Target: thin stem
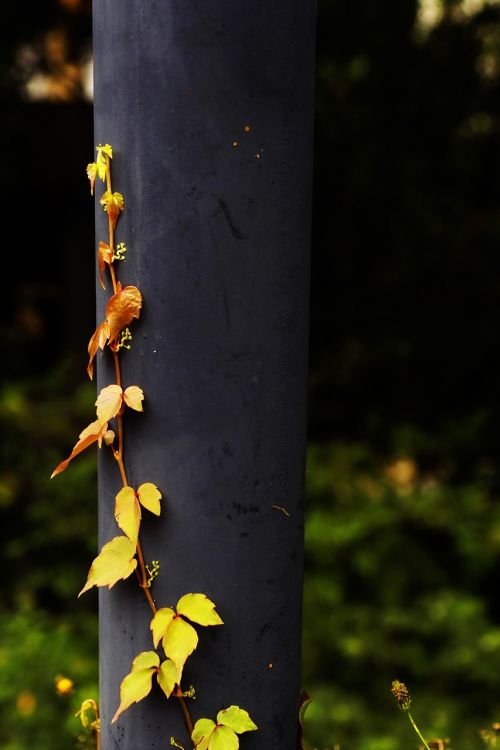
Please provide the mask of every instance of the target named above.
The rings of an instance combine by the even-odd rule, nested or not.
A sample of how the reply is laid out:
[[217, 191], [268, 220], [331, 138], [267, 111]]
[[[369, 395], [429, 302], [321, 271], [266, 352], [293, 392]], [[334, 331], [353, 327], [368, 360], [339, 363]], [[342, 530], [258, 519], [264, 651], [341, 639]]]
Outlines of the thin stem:
[[408, 718], [415, 731], [422, 742], [426, 750], [430, 750], [429, 746], [426, 741], [422, 735], [411, 714], [408, 710], [407, 712]]
[[[142, 589], [153, 615], [157, 613], [157, 607], [151, 594], [142, 546], [138, 537], [136, 548], [139, 567], [139, 571], [136, 571], [139, 585]], [[123, 416], [120, 412], [117, 416], [118, 436], [118, 448], [112, 451], [118, 465], [123, 486], [128, 486], [127, 476], [123, 458], [123, 445], [124, 441], [123, 426]], [[180, 683], [176, 692], [171, 694], [178, 699], [182, 710], [190, 741], [193, 730], [193, 722], [186, 702], [183, 695]], [[118, 351], [113, 352], [116, 382], [122, 388], [121, 369]], [[108, 192], [112, 193], [110, 157], [106, 154], [106, 187]], [[109, 245], [113, 258], [114, 252], [114, 224], [108, 215]], [[112, 261], [109, 266], [114, 293], [116, 294], [118, 287], [118, 282]], [[99, 750], [99, 734], [97, 734], [97, 750]]]
[[187, 730], [190, 738], [194, 729], [193, 724], [190, 713], [180, 687], [179, 685], [179, 693], [174, 697], [177, 697], [180, 703], [182, 709]]

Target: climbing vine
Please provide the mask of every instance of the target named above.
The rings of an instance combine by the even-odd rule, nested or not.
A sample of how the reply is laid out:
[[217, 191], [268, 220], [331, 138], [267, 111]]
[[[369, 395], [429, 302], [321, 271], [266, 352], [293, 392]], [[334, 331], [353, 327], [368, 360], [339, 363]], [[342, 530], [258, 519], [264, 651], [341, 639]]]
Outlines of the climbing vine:
[[[219, 711], [215, 720], [200, 717], [194, 724], [188, 702], [194, 690], [184, 690], [181, 683], [184, 665], [198, 645], [198, 633], [193, 624], [204, 627], [220, 626], [224, 623], [216, 610], [216, 605], [201, 593], [187, 593], [179, 599], [175, 608], [157, 606], [151, 592], [151, 585], [159, 570], [159, 561], [153, 561], [150, 568], [146, 563], [140, 538], [140, 528], [143, 510], [160, 517], [162, 506], [162, 494], [154, 483], [146, 481], [136, 489], [129, 485], [124, 457], [124, 425], [127, 409], [143, 412], [144, 392], [138, 385], [123, 386], [120, 359], [121, 350], [131, 348], [132, 335], [129, 327], [140, 315], [143, 300], [140, 290], [134, 285], [122, 286], [117, 274], [117, 266], [126, 259], [127, 248], [123, 242], [116, 243], [115, 234], [118, 221], [126, 207], [123, 195], [113, 191], [111, 173], [112, 147], [108, 144], [96, 146], [97, 159], [86, 167], [92, 195], [97, 179], [106, 184], [100, 202], [108, 218], [108, 242], [99, 242], [97, 256], [100, 284], [104, 291], [109, 276], [113, 292], [106, 303], [104, 320], [98, 325], [88, 344], [89, 360], [86, 372], [92, 380], [94, 360], [99, 350], [109, 350], [114, 362], [115, 382], [102, 388], [95, 403], [97, 419], [84, 429], [69, 456], [55, 468], [52, 478], [63, 472], [74, 458], [93, 444], [110, 449], [120, 474], [122, 486], [115, 498], [114, 515], [121, 533], [107, 542], [91, 565], [86, 582], [78, 596], [95, 586], [112, 588], [117, 582], [134, 574], [151, 610], [152, 618], [149, 625], [154, 649], [138, 654], [133, 660], [130, 671], [121, 682], [119, 704], [112, 720], [112, 724], [132, 705], [144, 699], [152, 691], [154, 679], [167, 699], [176, 699], [182, 712], [191, 747], [197, 750], [236, 750], [239, 746], [239, 734], [258, 729], [246, 711], [234, 705]], [[99, 747], [99, 718], [96, 703], [88, 701], [95, 714], [94, 724]], [[173, 737], [172, 745], [183, 748]]]

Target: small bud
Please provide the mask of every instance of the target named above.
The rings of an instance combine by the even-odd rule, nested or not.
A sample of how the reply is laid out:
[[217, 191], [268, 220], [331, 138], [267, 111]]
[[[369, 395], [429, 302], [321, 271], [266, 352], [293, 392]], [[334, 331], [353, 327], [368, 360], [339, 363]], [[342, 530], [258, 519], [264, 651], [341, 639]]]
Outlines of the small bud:
[[391, 691], [396, 700], [398, 705], [401, 710], [408, 711], [410, 707], [411, 700], [407, 686], [402, 682], [396, 680], [392, 682]]
[[115, 434], [113, 430], [107, 430], [105, 434], [103, 439], [106, 446], [109, 446], [113, 444], [115, 438]]

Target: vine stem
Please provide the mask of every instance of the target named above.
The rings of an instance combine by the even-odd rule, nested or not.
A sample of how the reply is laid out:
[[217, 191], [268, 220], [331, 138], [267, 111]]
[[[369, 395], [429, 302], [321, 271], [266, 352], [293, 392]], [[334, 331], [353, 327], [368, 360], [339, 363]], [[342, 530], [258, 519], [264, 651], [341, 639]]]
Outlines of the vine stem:
[[[155, 615], [158, 610], [151, 594], [142, 546], [138, 536], [136, 548], [139, 567], [138, 576], [138, 582], [143, 591], [151, 611]], [[119, 469], [123, 487], [129, 486], [123, 457], [124, 436], [123, 427], [123, 415], [121, 411], [117, 416], [118, 434], [118, 448], [112, 451]], [[190, 740], [194, 728], [192, 718], [179, 683], [176, 692], [171, 694], [179, 701]], [[116, 294], [118, 287], [116, 273], [113, 265], [114, 249], [114, 227], [111, 219], [108, 215], [109, 239], [109, 246], [111, 250], [111, 260], [109, 267], [114, 293]], [[113, 351], [114, 366], [117, 385], [122, 386], [121, 366], [118, 351]], [[112, 193], [110, 158], [106, 153], [106, 183], [107, 191]], [[100, 750], [100, 736], [97, 732], [97, 750]]]
[[428, 743], [426, 741], [421, 733], [410, 712], [411, 711], [407, 711], [408, 718], [412, 726], [426, 749], [426, 750], [430, 750]]

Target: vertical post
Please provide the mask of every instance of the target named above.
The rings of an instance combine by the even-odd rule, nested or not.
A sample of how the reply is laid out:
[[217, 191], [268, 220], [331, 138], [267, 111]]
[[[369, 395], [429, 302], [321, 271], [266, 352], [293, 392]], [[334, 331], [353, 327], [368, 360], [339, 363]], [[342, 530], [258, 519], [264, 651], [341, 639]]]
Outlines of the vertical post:
[[[152, 590], [157, 606], [172, 606], [184, 592], [202, 592], [215, 601], [225, 624], [222, 628], [202, 629], [199, 647], [185, 666], [183, 685], [195, 685], [197, 699], [190, 704], [194, 718], [215, 716], [217, 711], [234, 703], [248, 710], [260, 730], [241, 736], [243, 750], [296, 750], [299, 691], [303, 537], [303, 486], [306, 416], [309, 251], [312, 148], [314, 0], [181, 0], [100, 0], [94, 4], [95, 99], [95, 141], [114, 145], [113, 187], [125, 195], [126, 208], [118, 226], [117, 241], [125, 241], [129, 249], [120, 280], [139, 287], [145, 301], [140, 321], [133, 326], [132, 350], [122, 357], [124, 385], [139, 384], [145, 391], [144, 415], [127, 413], [125, 455], [130, 483], [155, 482], [165, 497], [161, 520], [144, 519], [141, 530], [146, 559], [159, 559], [162, 568]], [[177, 700], [167, 702], [159, 690], [123, 715], [113, 727], [109, 722], [117, 706], [119, 685], [137, 652], [153, 649], [149, 632], [150, 612], [132, 578], [111, 590], [100, 590], [100, 653], [103, 750], [167, 749], [172, 734], [189, 748]], [[121, 484], [113, 460], [101, 456], [99, 491], [101, 545], [118, 533], [113, 516], [114, 496]], [[114, 382], [110, 362], [104, 356], [99, 363], [98, 387]], [[98, 210], [99, 237], [105, 235], [105, 221]], [[102, 319], [104, 298], [98, 293], [98, 318]]]

